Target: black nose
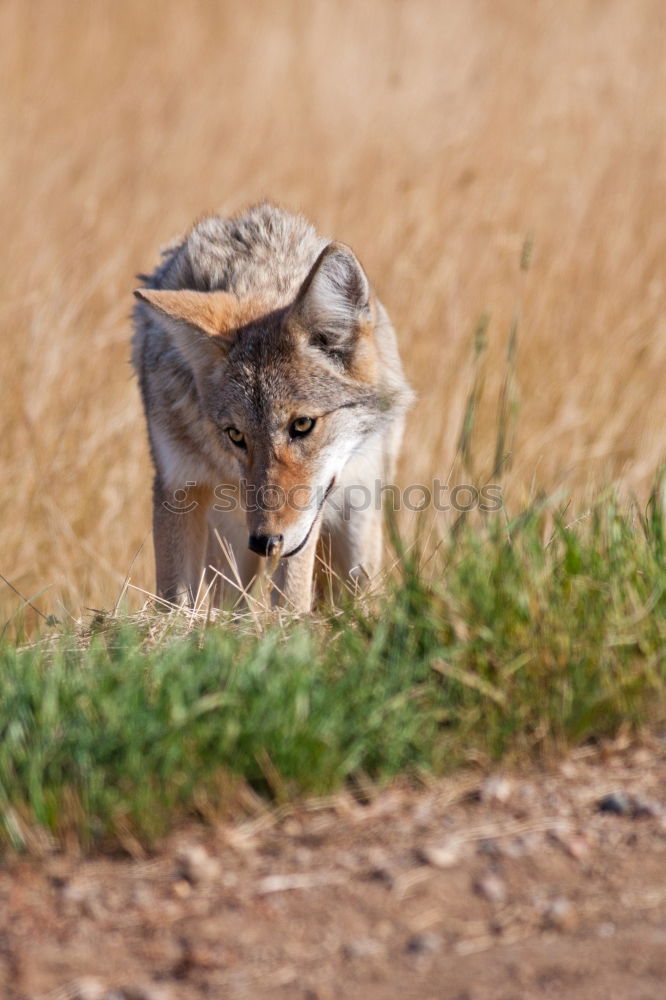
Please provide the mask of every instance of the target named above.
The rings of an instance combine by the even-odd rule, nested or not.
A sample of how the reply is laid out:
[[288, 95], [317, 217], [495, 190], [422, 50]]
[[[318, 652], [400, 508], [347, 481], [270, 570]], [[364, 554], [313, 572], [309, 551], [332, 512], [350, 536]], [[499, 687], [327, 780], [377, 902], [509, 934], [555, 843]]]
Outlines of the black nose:
[[280, 533], [279, 535], [250, 535], [248, 545], [250, 550], [264, 557], [271, 557], [280, 553], [283, 541], [283, 537]]

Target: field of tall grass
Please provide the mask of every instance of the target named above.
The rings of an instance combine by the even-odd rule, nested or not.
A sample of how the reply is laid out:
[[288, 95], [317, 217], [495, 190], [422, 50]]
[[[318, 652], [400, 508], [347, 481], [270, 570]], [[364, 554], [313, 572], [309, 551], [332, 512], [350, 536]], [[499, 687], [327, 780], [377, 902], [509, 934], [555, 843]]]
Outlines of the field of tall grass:
[[[84, 844], [154, 836], [178, 815], [217, 811], [245, 781], [279, 800], [408, 770], [441, 772], [460, 762], [539, 753], [666, 720], [666, 571], [663, 476], [666, 381], [666, 10], [661, 0], [441, 0], [344, 0], [159, 3], [4, 0], [0, 7], [1, 215], [5, 251], [0, 277], [0, 332], [3, 348], [0, 450], [0, 841], [17, 845], [75, 835]], [[138, 391], [128, 363], [133, 275], [151, 268], [161, 247], [207, 211], [232, 212], [265, 196], [308, 215], [322, 231], [353, 245], [395, 322], [406, 370], [418, 396], [407, 422], [400, 483], [498, 484], [504, 507], [494, 514], [424, 511], [394, 525], [383, 594], [307, 622], [268, 621], [260, 614], [208, 629], [181, 615], [156, 618], [140, 610], [153, 585], [149, 461]]]
[[[469, 481], [470, 470], [453, 465], [474, 372], [473, 334], [482, 316], [489, 316], [474, 433], [475, 477], [488, 477], [493, 468], [498, 408], [511, 326], [519, 315], [516, 367], [510, 399], [516, 434], [506, 444], [504, 494], [514, 504], [554, 490], [580, 514], [600, 484], [614, 483], [645, 501], [664, 449], [666, 361], [666, 103], [666, 12], [661, 1], [539, 0], [412, 0], [216, 3], [68, 2], [6, 0], [0, 7], [1, 216], [5, 250], [0, 277], [0, 321], [4, 363], [0, 401], [0, 574], [45, 614], [67, 621], [89, 608], [113, 608], [131, 566], [131, 585], [150, 590], [153, 578], [149, 517], [150, 471], [137, 387], [128, 364], [129, 313], [136, 272], [152, 267], [159, 248], [209, 209], [230, 212], [265, 195], [309, 215], [319, 227], [354, 246], [396, 322], [407, 372], [419, 396], [407, 426], [401, 482]], [[0, 626], [20, 609], [23, 599], [5, 583], [0, 584]], [[520, 271], [521, 246], [531, 233], [534, 246], [531, 270]], [[129, 588], [128, 601], [136, 609], [144, 595]]]

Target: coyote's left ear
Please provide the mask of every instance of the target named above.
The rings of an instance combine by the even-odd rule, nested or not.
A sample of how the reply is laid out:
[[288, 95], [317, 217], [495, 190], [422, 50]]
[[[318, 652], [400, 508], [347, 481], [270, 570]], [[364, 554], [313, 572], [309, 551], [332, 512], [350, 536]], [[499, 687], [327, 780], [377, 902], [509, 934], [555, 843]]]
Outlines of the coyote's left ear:
[[368, 280], [360, 264], [351, 249], [341, 243], [331, 243], [321, 253], [302, 285], [288, 315], [288, 324], [306, 336], [312, 344], [332, 352], [344, 354], [352, 348], [362, 324], [370, 318], [370, 292]]

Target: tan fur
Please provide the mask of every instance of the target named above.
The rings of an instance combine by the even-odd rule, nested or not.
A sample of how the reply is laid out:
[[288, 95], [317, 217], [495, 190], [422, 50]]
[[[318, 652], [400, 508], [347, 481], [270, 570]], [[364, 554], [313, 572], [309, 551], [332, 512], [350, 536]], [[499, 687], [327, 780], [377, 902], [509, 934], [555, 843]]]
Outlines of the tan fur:
[[172, 318], [193, 325], [211, 337], [228, 334], [258, 318], [267, 311], [265, 304], [249, 300], [241, 301], [235, 295], [225, 292], [198, 292], [187, 290], [176, 291], [147, 289], [136, 289], [136, 296]]
[[[233, 576], [216, 542], [216, 531], [224, 538], [245, 589], [257, 568], [257, 555], [246, 550], [247, 540], [281, 536], [281, 558], [274, 576], [275, 595], [299, 611], [311, 606], [315, 553], [319, 542], [329, 547], [335, 570], [345, 579], [360, 566], [367, 577], [378, 572], [381, 556], [381, 511], [345, 508], [343, 489], [363, 485], [372, 490], [392, 475], [411, 393], [403, 375], [392, 326], [352, 251], [343, 244], [323, 241], [306, 221], [265, 203], [234, 219], [206, 218], [172, 249], [138, 294], [133, 360], [141, 385], [155, 470], [153, 519], [158, 595], [170, 601], [194, 601], [202, 576], [213, 568]], [[252, 495], [296, 496], [298, 503], [216, 510], [218, 494], [243, 482]], [[307, 416], [312, 422], [307, 434], [297, 434], [293, 421]], [[173, 496], [188, 500], [174, 510]]]

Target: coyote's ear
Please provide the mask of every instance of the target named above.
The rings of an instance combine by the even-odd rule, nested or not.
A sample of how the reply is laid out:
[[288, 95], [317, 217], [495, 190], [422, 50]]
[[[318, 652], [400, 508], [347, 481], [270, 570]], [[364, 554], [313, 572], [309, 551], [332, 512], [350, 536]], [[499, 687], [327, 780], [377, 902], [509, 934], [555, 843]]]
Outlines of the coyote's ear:
[[331, 243], [323, 250], [304, 281], [290, 310], [288, 318], [289, 325], [306, 335], [312, 344], [332, 352], [344, 354], [351, 349], [363, 322], [370, 318], [369, 298], [370, 294], [368, 281], [360, 264], [351, 249], [340, 243]]
[[137, 299], [159, 314], [160, 320], [175, 342], [180, 351], [196, 373], [205, 366], [220, 360], [220, 351], [226, 351], [233, 333], [238, 326], [241, 313], [241, 304], [235, 295], [223, 291], [203, 292], [188, 290], [165, 290], [139, 289], [134, 292]]

